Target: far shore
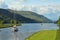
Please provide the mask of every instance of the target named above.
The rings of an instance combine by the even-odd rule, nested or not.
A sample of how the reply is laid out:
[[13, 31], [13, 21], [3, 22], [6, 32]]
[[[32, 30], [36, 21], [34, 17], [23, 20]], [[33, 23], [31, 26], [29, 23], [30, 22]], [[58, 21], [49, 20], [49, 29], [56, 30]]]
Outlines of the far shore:
[[[2, 24], [4, 25], [0, 25], [0, 28], [6, 28], [11, 27], [15, 24]], [[16, 24], [17, 26], [21, 26], [21, 24]]]

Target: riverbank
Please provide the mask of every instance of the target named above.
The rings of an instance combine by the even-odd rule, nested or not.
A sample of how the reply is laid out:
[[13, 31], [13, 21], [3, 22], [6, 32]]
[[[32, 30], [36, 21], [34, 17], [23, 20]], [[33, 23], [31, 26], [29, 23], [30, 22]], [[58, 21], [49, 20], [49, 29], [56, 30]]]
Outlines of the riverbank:
[[[11, 27], [15, 24], [2, 24], [4, 25], [0, 25], [0, 28], [6, 28]], [[21, 26], [21, 24], [16, 24], [17, 26]]]
[[45, 31], [40, 31], [36, 33], [33, 34], [25, 39], [26, 40], [55, 40], [56, 38], [56, 36], [57, 30], [43, 30]]

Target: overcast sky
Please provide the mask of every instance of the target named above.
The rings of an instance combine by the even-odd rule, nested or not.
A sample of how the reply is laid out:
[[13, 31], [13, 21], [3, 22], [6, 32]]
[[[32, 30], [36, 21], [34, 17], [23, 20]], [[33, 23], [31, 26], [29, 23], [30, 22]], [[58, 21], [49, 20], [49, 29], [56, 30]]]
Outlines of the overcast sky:
[[[53, 20], [57, 20], [60, 15], [60, 0], [0, 0], [0, 8], [6, 8], [14, 10], [20, 10], [31, 11], [35, 12], [39, 14], [41, 14]], [[55, 16], [56, 16], [56, 17], [55, 18]]]

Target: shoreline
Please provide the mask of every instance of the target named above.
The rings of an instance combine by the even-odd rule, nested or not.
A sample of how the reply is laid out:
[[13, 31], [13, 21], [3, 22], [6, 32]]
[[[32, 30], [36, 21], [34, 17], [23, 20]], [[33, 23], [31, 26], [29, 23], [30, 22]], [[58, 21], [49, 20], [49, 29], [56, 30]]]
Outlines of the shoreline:
[[[2, 24], [4, 25], [0, 25], [0, 29], [2, 28], [6, 28], [11, 27], [15, 24]], [[21, 26], [21, 24], [16, 24], [17, 26]]]

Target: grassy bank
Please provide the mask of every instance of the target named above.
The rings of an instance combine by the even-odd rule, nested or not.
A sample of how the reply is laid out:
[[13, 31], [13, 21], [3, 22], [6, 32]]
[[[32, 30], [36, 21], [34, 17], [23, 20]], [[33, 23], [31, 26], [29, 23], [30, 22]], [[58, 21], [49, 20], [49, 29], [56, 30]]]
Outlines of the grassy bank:
[[33, 34], [25, 39], [26, 40], [56, 40], [56, 36], [57, 30], [43, 30], [45, 31], [40, 31], [34, 34]]
[[60, 30], [57, 30], [56, 37], [56, 39], [54, 40], [60, 40]]
[[[15, 24], [2, 24], [4, 25], [0, 25], [0, 28], [4, 28], [11, 27]], [[21, 24], [16, 24], [17, 26], [21, 26]]]

